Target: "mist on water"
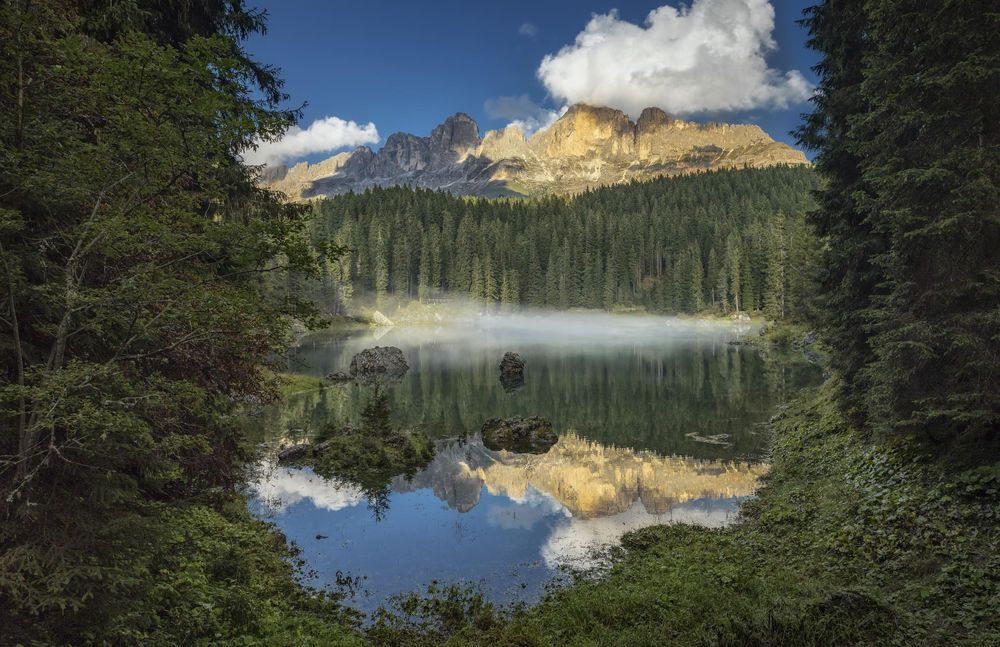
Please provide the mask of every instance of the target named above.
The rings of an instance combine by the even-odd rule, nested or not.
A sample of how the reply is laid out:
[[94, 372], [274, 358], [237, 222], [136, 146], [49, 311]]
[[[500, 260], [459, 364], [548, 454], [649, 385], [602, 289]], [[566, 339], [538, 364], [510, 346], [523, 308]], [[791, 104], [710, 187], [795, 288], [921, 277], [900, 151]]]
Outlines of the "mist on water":
[[446, 310], [440, 311], [429, 309], [422, 314], [422, 318], [391, 318], [403, 325], [372, 327], [370, 335], [382, 345], [398, 345], [402, 347], [437, 342], [514, 350], [521, 348], [572, 348], [583, 354], [594, 348], [621, 345], [670, 345], [712, 340], [725, 342], [752, 332], [753, 328], [747, 321], [683, 318], [633, 313], [612, 313], [588, 311], [522, 310], [515, 312], [486, 312], [481, 304], [450, 302]]

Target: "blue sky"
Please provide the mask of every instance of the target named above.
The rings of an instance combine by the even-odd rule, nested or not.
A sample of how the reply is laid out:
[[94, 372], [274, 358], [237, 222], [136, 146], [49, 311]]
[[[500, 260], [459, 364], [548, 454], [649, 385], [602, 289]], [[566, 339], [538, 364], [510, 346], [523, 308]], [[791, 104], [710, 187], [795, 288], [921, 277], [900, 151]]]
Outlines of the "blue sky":
[[[363, 142], [377, 149], [389, 134], [400, 130], [423, 136], [452, 113], [464, 111], [479, 123], [481, 133], [516, 121], [535, 127], [555, 116], [562, 106], [582, 100], [623, 109], [637, 117], [637, 106], [657, 105], [686, 120], [756, 123], [777, 140], [795, 144], [788, 132], [810, 108], [805, 99], [816, 80], [810, 68], [819, 58], [805, 47], [806, 33], [795, 23], [810, 0], [696, 0], [687, 6], [676, 2], [560, 2], [508, 0], [504, 2], [315, 2], [286, 0], [258, 2], [269, 14], [267, 35], [253, 37], [246, 46], [257, 59], [280, 66], [292, 106], [307, 103], [300, 126], [305, 129], [318, 120], [329, 119], [312, 130], [287, 137], [285, 148], [266, 149], [284, 161], [324, 159], [338, 150], [329, 148], [343, 141], [342, 151]], [[718, 53], [732, 44], [734, 51]]]

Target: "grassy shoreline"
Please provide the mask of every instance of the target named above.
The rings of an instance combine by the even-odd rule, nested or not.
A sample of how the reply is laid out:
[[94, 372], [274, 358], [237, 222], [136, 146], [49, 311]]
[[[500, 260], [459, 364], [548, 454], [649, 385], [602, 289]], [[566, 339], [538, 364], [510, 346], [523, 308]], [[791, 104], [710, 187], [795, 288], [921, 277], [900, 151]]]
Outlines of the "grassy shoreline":
[[744, 504], [742, 522], [722, 530], [679, 525], [651, 527], [626, 535], [613, 568], [597, 581], [583, 580], [551, 594], [536, 606], [507, 614], [472, 596], [463, 597], [453, 591], [428, 599], [411, 598], [396, 615], [384, 615], [367, 636], [376, 644], [449, 645], [923, 645], [1000, 645], [997, 612], [1000, 608], [1000, 507], [997, 502], [1000, 465], [952, 472], [910, 441], [879, 447], [848, 426], [835, 410], [830, 383], [793, 403], [774, 423], [773, 465], [755, 499]]

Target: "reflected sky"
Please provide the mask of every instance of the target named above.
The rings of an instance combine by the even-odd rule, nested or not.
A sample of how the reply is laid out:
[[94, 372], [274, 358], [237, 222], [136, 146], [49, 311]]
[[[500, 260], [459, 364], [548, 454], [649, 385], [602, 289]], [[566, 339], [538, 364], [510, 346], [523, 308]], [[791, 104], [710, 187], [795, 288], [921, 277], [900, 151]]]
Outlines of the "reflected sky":
[[[310, 569], [318, 572], [314, 584], [329, 583], [337, 572], [365, 579], [352, 603], [365, 611], [373, 610], [390, 595], [422, 589], [433, 582], [462, 582], [480, 587], [491, 599], [533, 601], [543, 595], [545, 584], [565, 568], [584, 570], [600, 565], [605, 547], [615, 544], [628, 531], [656, 524], [680, 522], [719, 527], [732, 519], [743, 496], [690, 498], [658, 513], [650, 513], [639, 499], [624, 510], [604, 516], [579, 517], [553, 496], [528, 484], [518, 497], [494, 492], [484, 484], [474, 494], [475, 504], [460, 511], [455, 502], [441, 499], [439, 494], [454, 491], [452, 487], [420, 488], [391, 492], [388, 513], [376, 524], [361, 492], [349, 484], [320, 478], [307, 469], [277, 468], [264, 470], [253, 511], [278, 523], [289, 539], [298, 545]], [[746, 482], [747, 490], [753, 487], [752, 479]]]

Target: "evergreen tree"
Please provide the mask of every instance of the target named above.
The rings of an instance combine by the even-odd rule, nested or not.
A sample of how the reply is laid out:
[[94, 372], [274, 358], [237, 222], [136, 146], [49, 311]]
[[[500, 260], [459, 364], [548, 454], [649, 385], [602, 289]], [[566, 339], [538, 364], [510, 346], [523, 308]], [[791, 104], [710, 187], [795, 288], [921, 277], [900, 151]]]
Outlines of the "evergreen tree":
[[870, 108], [861, 91], [864, 56], [869, 47], [869, 22], [864, 0], [827, 1], [807, 9], [803, 25], [810, 30], [809, 45], [824, 54], [824, 58], [814, 69], [820, 77], [819, 87], [811, 100], [816, 107], [797, 132], [799, 143], [819, 151], [813, 163], [826, 181], [816, 195], [820, 207], [811, 215], [818, 234], [825, 239], [822, 282], [819, 302], [819, 323], [827, 340], [836, 350], [830, 362], [842, 375], [840, 400], [844, 409], [857, 423], [865, 419], [860, 402], [869, 387], [860, 372], [873, 353], [869, 323], [872, 300], [884, 278], [874, 259], [886, 250], [885, 237], [873, 228], [864, 205], [858, 204], [857, 198], [870, 192], [863, 179], [858, 153], [851, 138], [854, 120]]
[[618, 301], [618, 295], [616, 275], [616, 261], [613, 256], [609, 256], [606, 262], [604, 290], [603, 291], [603, 305], [606, 310], [611, 310]]
[[372, 255], [373, 259], [374, 281], [374, 287], [377, 299], [377, 303], [380, 307], [384, 306], [385, 300], [388, 293], [389, 283], [389, 265], [385, 241], [380, 230], [376, 229], [375, 242]]
[[428, 236], [425, 236], [422, 241], [418, 275], [418, 299], [422, 302], [428, 297], [429, 287], [432, 283], [431, 273], [432, 257], [432, 253]]
[[472, 261], [472, 265], [469, 292], [470, 297], [474, 302], [479, 303], [485, 302], [485, 287], [482, 270], [482, 265], [477, 255]]
[[731, 234], [727, 240], [726, 245], [726, 264], [729, 270], [728, 275], [728, 293], [730, 297], [730, 303], [733, 310], [739, 312], [742, 306], [741, 302], [742, 286], [741, 278], [742, 274], [742, 259], [740, 251], [740, 245], [735, 235]]
[[843, 376], [845, 408], [884, 434], [918, 432], [931, 439], [1000, 440], [1000, 281], [1000, 109], [993, 97], [1000, 84], [1000, 14], [978, 2], [924, 3], [908, 0], [825, 3], [813, 9], [807, 19], [814, 47], [824, 54], [816, 108], [799, 135], [803, 142], [820, 150], [816, 165], [827, 179], [814, 220], [827, 240], [821, 315]]
[[[655, 312], [692, 312], [714, 303], [720, 311], [733, 310], [732, 299], [738, 295], [741, 309], [760, 307], [770, 283], [772, 232], [777, 214], [797, 212], [815, 185], [812, 172], [805, 167], [716, 172], [633, 184], [592, 191], [573, 198], [550, 197], [536, 200], [494, 201], [451, 197], [446, 194], [400, 187], [377, 189], [318, 202], [316, 209], [321, 218], [311, 233], [314, 241], [323, 241], [349, 223], [352, 231], [368, 232], [367, 244], [360, 240], [349, 257], [355, 282], [355, 301], [376, 298], [375, 267], [376, 234], [382, 232], [390, 273], [390, 288], [402, 299], [420, 295], [420, 286], [472, 294], [472, 259], [478, 255], [484, 297], [495, 304], [501, 297], [502, 274], [516, 271], [519, 278], [518, 303], [535, 306], [596, 308], [641, 305]], [[694, 255], [703, 266], [700, 297], [693, 288]], [[730, 237], [737, 243], [738, 266], [728, 264]], [[309, 294], [314, 285], [294, 286], [294, 293]], [[609, 217], [609, 213], [624, 206], [634, 211]], [[736, 294], [730, 291], [730, 272], [735, 276]], [[463, 213], [457, 226], [451, 213]]]
[[487, 255], [484, 265], [483, 280], [483, 289], [482, 287], [483, 298], [488, 307], [499, 302], [500, 294], [497, 272], [491, 255]]
[[700, 254], [696, 248], [689, 248], [688, 257], [689, 285], [688, 290], [687, 311], [695, 313], [700, 312], [704, 306], [703, 287], [704, 275]]
[[933, 439], [952, 438], [1000, 441], [1000, 229], [1000, 110], [994, 94], [1000, 85], [1000, 11], [980, 11], [983, 3], [967, 1], [935, 6], [908, 0], [866, 3], [871, 44], [863, 58], [864, 74], [861, 91], [868, 109], [859, 115], [853, 142], [860, 158], [862, 178], [870, 188], [869, 221], [886, 242], [887, 252], [874, 259], [884, 279], [872, 309], [871, 328], [875, 357], [862, 373], [871, 387], [865, 401], [873, 424], [885, 434], [919, 429]]
[[785, 311], [788, 256], [788, 240], [787, 229], [784, 214], [780, 212], [774, 220], [772, 231], [773, 237], [771, 242], [766, 275], [767, 282], [764, 300], [764, 311], [771, 319], [785, 319]]

